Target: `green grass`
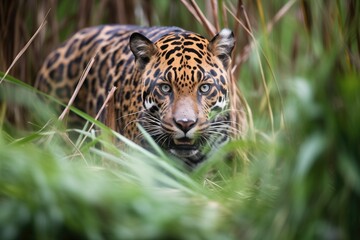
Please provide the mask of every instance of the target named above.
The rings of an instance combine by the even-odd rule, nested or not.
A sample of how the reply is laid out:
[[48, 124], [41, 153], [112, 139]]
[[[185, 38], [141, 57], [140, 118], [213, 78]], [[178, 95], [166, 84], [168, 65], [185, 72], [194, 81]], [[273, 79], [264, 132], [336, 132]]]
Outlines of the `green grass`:
[[[308, 1], [296, 2], [269, 33], [264, 27], [279, 7], [283, 6], [283, 1], [275, 1], [274, 5], [257, 1], [257, 7], [265, 10], [264, 15], [254, 15], [259, 26], [253, 26], [253, 35], [257, 41], [247, 60], [242, 64], [238, 82], [250, 107], [254, 124], [243, 139], [233, 141], [217, 151], [205, 164], [190, 172], [159, 152], [159, 156], [150, 153], [108, 129], [85, 114], [75, 111], [102, 130], [101, 136], [86, 130], [66, 129], [49, 107], [39, 100], [32, 88], [9, 76], [0, 86], [0, 239], [352, 239], [357, 236], [360, 223], [360, 102], [359, 11], [352, 11], [341, 0], [327, 4], [315, 3], [307, 8]], [[25, 128], [19, 128], [4, 116], [14, 106], [21, 107], [26, 115]], [[112, 142], [110, 138], [116, 138], [126, 146], [126, 151]], [[72, 141], [67, 137], [67, 133], [78, 133], [79, 141]], [[229, 161], [223, 160], [226, 155], [235, 151], [239, 152]], [[298, 15], [308, 14], [308, 23]], [[353, 3], [353, 8], [358, 10], [359, 4]]]

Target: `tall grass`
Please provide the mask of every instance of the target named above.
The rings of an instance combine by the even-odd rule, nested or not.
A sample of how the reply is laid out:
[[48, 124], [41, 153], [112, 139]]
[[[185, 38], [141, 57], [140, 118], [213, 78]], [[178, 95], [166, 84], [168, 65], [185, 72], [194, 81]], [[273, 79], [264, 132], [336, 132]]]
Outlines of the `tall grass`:
[[[65, 239], [160, 239], [352, 239], [358, 236], [360, 223], [360, 128], [360, 80], [360, 4], [356, 1], [315, 2], [311, 1], [147, 1], [109, 1], [80, 1], [74, 4], [70, 1], [55, 2], [47, 18], [47, 29], [42, 31], [15, 65], [0, 87], [0, 239], [7, 239]], [[66, 129], [51, 108], [40, 101], [31, 87], [36, 65], [49, 49], [79, 27], [112, 21], [123, 23], [127, 22], [142, 24], [175, 25], [207, 35], [223, 27], [231, 27], [237, 35], [237, 47], [233, 60], [234, 83], [239, 87], [244, 98], [242, 107], [248, 108], [249, 131], [243, 139], [236, 139], [217, 151], [205, 164], [190, 172], [159, 151], [158, 156], [142, 149], [83, 113], [70, 108], [102, 130], [101, 136], [88, 129]], [[17, 54], [36, 30], [50, 6], [48, 1], [27, 1], [23, 3], [10, 1], [1, 3], [2, 27], [0, 77], [2, 77]], [[233, 151], [241, 152], [228, 161], [222, 159]], [[130, 16], [110, 13], [123, 11], [126, 5]], [[67, 136], [75, 132], [80, 136], [76, 142]], [[11, 27], [8, 20], [15, 16], [17, 26]], [[112, 142], [113, 137], [120, 140], [121, 148]], [[5, 44], [10, 38], [16, 49]], [[15, 37], [25, 33], [24, 38]]]

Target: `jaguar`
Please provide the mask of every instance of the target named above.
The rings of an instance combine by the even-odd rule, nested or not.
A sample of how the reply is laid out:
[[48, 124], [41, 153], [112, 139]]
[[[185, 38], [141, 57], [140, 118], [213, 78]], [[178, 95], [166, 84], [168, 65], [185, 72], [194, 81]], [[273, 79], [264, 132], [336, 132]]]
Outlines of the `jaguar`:
[[[223, 29], [210, 40], [198, 34], [176, 27], [145, 27], [129, 25], [101, 25], [87, 28], [79, 31], [48, 55], [38, 74], [36, 82], [37, 88], [46, 93], [55, 96], [65, 103], [69, 101], [86, 67], [92, 58], [94, 61], [74, 102], [74, 106], [94, 117], [103, 105], [109, 91], [113, 86], [117, 87], [113, 96], [114, 115], [112, 120], [114, 124], [113, 129], [138, 144], [149, 147], [138, 125], [140, 125], [164, 151], [191, 166], [195, 166], [207, 159], [209, 152], [229, 140], [232, 131], [229, 107], [230, 103], [230, 76], [231, 56], [235, 42], [233, 32], [227, 28]], [[106, 113], [110, 109], [104, 109], [99, 118], [105, 123], [109, 120]]]

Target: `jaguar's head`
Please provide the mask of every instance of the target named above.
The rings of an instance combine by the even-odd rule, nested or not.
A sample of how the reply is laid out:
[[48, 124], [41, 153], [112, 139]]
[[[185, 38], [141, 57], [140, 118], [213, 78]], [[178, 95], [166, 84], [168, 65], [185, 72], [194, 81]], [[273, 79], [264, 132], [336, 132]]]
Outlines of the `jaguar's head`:
[[187, 32], [170, 34], [163, 37], [154, 43], [139, 33], [132, 34], [130, 41], [130, 47], [136, 59], [136, 68], [141, 74], [141, 80], [143, 84], [142, 96], [143, 108], [140, 118], [140, 123], [144, 128], [162, 148], [181, 159], [190, 165], [195, 165], [204, 160], [209, 150], [228, 140], [230, 133], [229, 92], [230, 78], [228, 74], [231, 60], [231, 54], [235, 42], [233, 34], [229, 29], [223, 29], [210, 41], [197, 34]]

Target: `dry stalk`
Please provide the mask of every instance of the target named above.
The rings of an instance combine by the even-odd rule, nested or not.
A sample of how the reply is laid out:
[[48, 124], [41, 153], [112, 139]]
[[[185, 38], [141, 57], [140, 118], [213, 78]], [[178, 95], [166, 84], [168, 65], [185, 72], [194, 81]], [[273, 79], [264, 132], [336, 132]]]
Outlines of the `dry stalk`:
[[[111, 99], [113, 99], [113, 98], [116, 88], [114, 85], [109, 92], [102, 106], [95, 117], [95, 120], [98, 120], [103, 111], [108, 104]], [[77, 147], [80, 148], [84, 142], [86, 138], [85, 136]], [[90, 132], [93, 128], [95, 124], [96, 123], [92, 123], [87, 131]], [[111, 106], [113, 106], [112, 104]], [[113, 110], [112, 108], [111, 110]]]
[[222, 15], [223, 26], [228, 27], [228, 18], [226, 8], [225, 9], [226, 5], [224, 1], [220, 6], [221, 7]]
[[24, 53], [28, 48], [32, 42], [44, 26], [45, 26], [46, 22], [47, 15], [49, 14], [50, 10], [49, 8], [49, 10], [45, 16], [44, 19], [41, 24], [37, 30], [26, 44], [20, 51], [16, 56], [11, 64], [8, 68], [3, 77], [1, 78], [0, 83], [1, 84], [8, 74], [12, 68], [18, 60]]
[[283, 6], [282, 7], [271, 20], [267, 25], [266, 29], [267, 29], [268, 32], [271, 32], [274, 25], [285, 15], [294, 4], [297, 1], [295, 0], [290, 0]]
[[[274, 25], [288, 12], [291, 7], [296, 1], [297, 0], [291, 0], [285, 4], [275, 15], [271, 21], [267, 24], [266, 28], [269, 33], [272, 30]], [[235, 60], [233, 72], [234, 72], [236, 67], [240, 65], [243, 62], [247, 60], [254, 45], [253, 42], [251, 42], [243, 48], [243, 53], [239, 56], [237, 56], [233, 59]], [[236, 21], [249, 35], [253, 40], [254, 42], [254, 37], [251, 32], [250, 28], [248, 24], [249, 20], [246, 16], [247, 22], [243, 23], [238, 16], [238, 13], [234, 14], [230, 9], [225, 6], [226, 11], [229, 12]], [[244, 15], [247, 16], [247, 15], [242, 5], [241, 9], [243, 9]], [[237, 74], [234, 75], [237, 76]]]
[[77, 146], [68, 135], [69, 134], [64, 133], [60, 133], [60, 136], [73, 147], [75, 151], [74, 150], [73, 154], [72, 154], [67, 157], [72, 159], [76, 156], [80, 156], [82, 158], [86, 165], [88, 165], [88, 163], [85, 157], [82, 152], [81, 153], [80, 147]]
[[95, 55], [91, 58], [82, 74], [80, 79], [66, 107], [61, 114], [58, 119], [61, 120], [63, 120], [66, 115], [69, 111], [70, 106], [72, 105], [86, 78], [95, 60], [97, 53], [95, 53]]
[[196, 12], [192, 7], [187, 1], [188, 0], [181, 0], [181, 1], [183, 4], [192, 15], [194, 16], [197, 21], [201, 23], [201, 20], [198, 16]]
[[[241, 9], [243, 9], [243, 4], [241, 0], [239, 0], [237, 5], [236, 16], [239, 20], [240, 19]], [[239, 34], [240, 27], [240, 23], [237, 21], [235, 21], [233, 30], [234, 34], [234, 36], [238, 36]], [[234, 54], [233, 53], [232, 60], [233, 64], [234, 62], [234, 66], [238, 67], [238, 65], [236, 63], [236, 56], [238, 55]], [[235, 77], [237, 78], [238, 76], [236, 73]]]
[[[105, 108], [108, 104], [109, 100], [112, 99], [112, 98], [114, 94], [116, 89], [117, 89], [114, 85], [109, 92], [109, 93], [102, 106], [97, 114], [95, 118], [95, 120], [99, 120], [98, 119]], [[94, 123], [90, 126], [89, 130], [93, 129]]]
[[219, 22], [218, 11], [218, 7], [217, 0], [211, 0], [211, 3], [212, 13], [215, 25], [216, 31], [219, 32], [220, 30]]
[[188, 2], [185, 0], [181, 0], [181, 1], [185, 6], [200, 23], [204, 26], [206, 30], [209, 35], [214, 36], [216, 33], [216, 29], [207, 19], [198, 6], [194, 0], [189, 0], [189, 2]]
[[[240, 64], [248, 59], [250, 53], [253, 47], [257, 45], [257, 41], [252, 33], [250, 22], [246, 12], [242, 7], [246, 23], [242, 23], [237, 14], [235, 15], [230, 9], [226, 8], [227, 10], [234, 18], [244, 29], [248, 33], [252, 40], [247, 46], [245, 46], [242, 54], [235, 58], [235, 62], [233, 70], [233, 73], [236, 77], [238, 74], [236, 71]], [[262, 65], [259, 52], [256, 47], [256, 52], [257, 56], [260, 66], [260, 70], [261, 76], [266, 98], [267, 106], [272, 128], [273, 133], [274, 131], [274, 122], [272, 110], [270, 101], [269, 90], [268, 90]], [[295, 0], [290, 0], [281, 8], [267, 25], [266, 28], [267, 32], [270, 32], [275, 24], [288, 12], [291, 7], [295, 2]], [[267, 62], [268, 62], [266, 56], [264, 56]], [[251, 117], [250, 120], [251, 122]]]
[[[256, 52], [256, 55], [259, 63], [260, 71], [261, 76], [264, 89], [265, 93], [266, 101], [268, 109], [271, 125], [273, 135], [274, 133], [274, 119], [271, 104], [270, 99], [270, 95], [269, 90], [267, 86], [264, 70], [261, 59], [259, 51], [257, 47], [255, 48]], [[249, 30], [250, 30], [254, 45], [258, 45], [257, 41], [252, 33], [252, 30], [250, 22], [247, 14], [244, 8], [244, 14], [246, 21], [247, 25], [249, 26]]]

